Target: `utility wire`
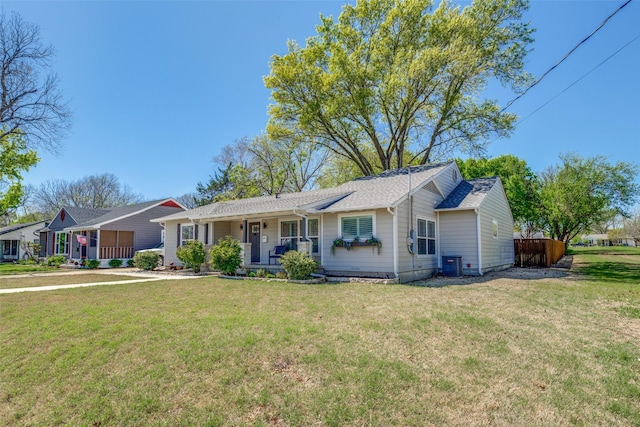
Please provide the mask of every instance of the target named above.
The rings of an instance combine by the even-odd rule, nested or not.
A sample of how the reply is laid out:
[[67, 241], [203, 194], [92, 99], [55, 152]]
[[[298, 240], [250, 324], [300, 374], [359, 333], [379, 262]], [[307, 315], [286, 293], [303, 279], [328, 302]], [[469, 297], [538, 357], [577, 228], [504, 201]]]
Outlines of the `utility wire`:
[[612, 54], [579, 78], [553, 97], [532, 112], [525, 117], [518, 121], [517, 126], [557, 98], [572, 87], [594, 71], [613, 57], [628, 46], [635, 41], [640, 38], [640, 34], [639, 34]]
[[572, 49], [559, 61], [545, 72], [542, 76], [535, 81], [520, 94], [515, 98], [507, 103], [507, 105], [500, 111], [501, 113], [508, 109], [511, 105], [522, 97], [531, 89], [537, 85], [542, 80], [552, 71], [556, 68], [563, 62], [575, 51], [583, 44], [588, 40], [597, 32], [615, 15], [628, 5], [632, 0], [628, 0], [623, 4], [610, 15], [595, 29], [586, 37], [581, 41]]

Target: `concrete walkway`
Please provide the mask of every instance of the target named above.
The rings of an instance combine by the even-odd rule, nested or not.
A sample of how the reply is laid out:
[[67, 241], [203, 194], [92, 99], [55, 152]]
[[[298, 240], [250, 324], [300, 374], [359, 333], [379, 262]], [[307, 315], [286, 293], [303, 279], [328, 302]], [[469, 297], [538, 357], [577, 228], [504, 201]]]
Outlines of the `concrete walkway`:
[[67, 276], [83, 274], [103, 274], [129, 276], [140, 276], [140, 279], [132, 279], [104, 282], [96, 282], [76, 284], [18, 288], [0, 289], [0, 294], [43, 291], [65, 289], [94, 286], [123, 284], [148, 282], [164, 280], [177, 280], [201, 278], [204, 276], [188, 275], [179, 275], [148, 272], [141, 272], [140, 270], [127, 268], [116, 271], [112, 269], [74, 271], [50, 273], [36, 273], [8, 276], [2, 276], [3, 279], [7, 278], [16, 279], [27, 277], [38, 277]]

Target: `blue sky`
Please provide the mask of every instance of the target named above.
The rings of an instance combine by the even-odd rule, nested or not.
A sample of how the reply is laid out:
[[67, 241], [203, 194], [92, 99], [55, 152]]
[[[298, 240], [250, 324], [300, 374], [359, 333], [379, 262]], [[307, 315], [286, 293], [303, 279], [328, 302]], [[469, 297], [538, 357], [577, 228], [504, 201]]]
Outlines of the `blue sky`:
[[[338, 16], [344, 1], [14, 1], [0, 0], [3, 12], [14, 11], [40, 26], [42, 39], [57, 49], [53, 67], [62, 79], [61, 86], [74, 112], [74, 125], [60, 154], [41, 153], [42, 161], [25, 176], [25, 183], [37, 185], [50, 178], [71, 180], [108, 171], [149, 200], [191, 192], [215, 170], [211, 159], [225, 145], [245, 136], [254, 137], [265, 128], [270, 94], [261, 81], [269, 72], [270, 55], [286, 53], [286, 40], [293, 39], [302, 44], [307, 37], [314, 35], [320, 14]], [[488, 155], [512, 154], [525, 159], [536, 173], [557, 162], [559, 153], [573, 152], [586, 156], [604, 155], [612, 162], [625, 160], [640, 165], [640, 137], [640, 38], [633, 42], [536, 113], [531, 114], [640, 34], [640, 3], [634, 0], [551, 74], [509, 109], [524, 118], [511, 138], [492, 142]], [[624, 2], [620, 1], [533, 1], [525, 17], [537, 29], [526, 69], [537, 77], [546, 71]], [[514, 96], [502, 90], [488, 94], [505, 104]]]

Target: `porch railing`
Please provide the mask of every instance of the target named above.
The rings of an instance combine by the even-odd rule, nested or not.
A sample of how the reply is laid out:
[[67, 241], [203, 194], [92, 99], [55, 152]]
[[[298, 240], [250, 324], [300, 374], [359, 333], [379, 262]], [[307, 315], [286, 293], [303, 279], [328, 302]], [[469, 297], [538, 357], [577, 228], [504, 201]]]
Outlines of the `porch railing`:
[[100, 247], [99, 259], [129, 258], [133, 258], [133, 247]]

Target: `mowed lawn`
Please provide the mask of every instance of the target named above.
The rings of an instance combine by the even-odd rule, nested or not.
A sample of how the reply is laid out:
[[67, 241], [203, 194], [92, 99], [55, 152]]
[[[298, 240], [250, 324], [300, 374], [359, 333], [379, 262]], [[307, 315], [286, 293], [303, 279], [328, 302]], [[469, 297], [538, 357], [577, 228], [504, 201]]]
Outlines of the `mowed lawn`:
[[167, 281], [18, 294], [0, 295], [0, 418], [2, 425], [24, 425], [297, 426], [488, 426], [640, 426], [640, 250], [621, 255], [590, 253], [576, 254], [575, 273], [561, 277], [534, 278], [524, 275], [489, 275], [470, 285], [441, 287], [359, 284], [306, 285], [206, 278], [183, 281]]
[[0, 289], [23, 288], [63, 285], [105, 282], [109, 282], [140, 279], [141, 277], [133, 275], [128, 276], [122, 275], [99, 273], [91, 273], [88, 271], [85, 273], [70, 274], [58, 273], [48, 273], [45, 275], [40, 275], [34, 276], [30, 275], [10, 276], [0, 276]]

